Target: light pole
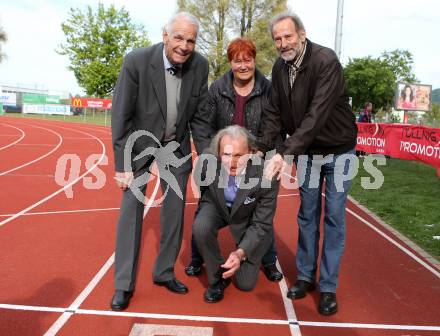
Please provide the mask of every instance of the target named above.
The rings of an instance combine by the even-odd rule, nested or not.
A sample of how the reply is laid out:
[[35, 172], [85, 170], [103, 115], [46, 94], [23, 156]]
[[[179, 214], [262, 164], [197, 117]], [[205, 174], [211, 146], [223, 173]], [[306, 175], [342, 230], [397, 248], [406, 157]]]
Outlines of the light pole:
[[338, 0], [337, 13], [336, 27], [335, 38], [335, 51], [338, 57], [339, 59], [341, 55], [341, 48], [342, 32], [343, 14], [343, 10], [344, 0]]

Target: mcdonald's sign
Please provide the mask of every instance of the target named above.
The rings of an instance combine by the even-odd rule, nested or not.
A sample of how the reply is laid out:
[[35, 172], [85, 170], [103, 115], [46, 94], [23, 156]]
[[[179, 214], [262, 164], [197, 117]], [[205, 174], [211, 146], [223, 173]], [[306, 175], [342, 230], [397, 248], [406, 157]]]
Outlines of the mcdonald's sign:
[[72, 98], [71, 101], [71, 106], [74, 107], [84, 107], [82, 106], [82, 102], [81, 98]]
[[71, 106], [74, 107], [83, 107], [92, 108], [111, 109], [112, 105], [112, 100], [110, 99], [87, 98], [81, 98], [75, 97], [71, 99]]

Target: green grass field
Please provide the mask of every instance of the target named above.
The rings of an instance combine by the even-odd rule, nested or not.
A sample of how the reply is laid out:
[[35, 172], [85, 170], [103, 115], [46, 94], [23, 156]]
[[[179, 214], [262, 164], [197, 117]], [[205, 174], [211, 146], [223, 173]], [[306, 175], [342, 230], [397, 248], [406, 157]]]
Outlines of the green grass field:
[[360, 181], [362, 176], [372, 176], [364, 170], [361, 163], [359, 173], [354, 180], [350, 193], [357, 201], [372, 211], [386, 222], [406, 236], [434, 257], [440, 260], [440, 240], [432, 237], [440, 236], [440, 178], [436, 176], [436, 170], [432, 167], [418, 162], [395, 159], [388, 159], [386, 166], [378, 166], [384, 177], [384, 183], [378, 190], [366, 190], [362, 188]]
[[[350, 195], [385, 221], [440, 261], [440, 240], [434, 239], [435, 236], [440, 236], [440, 178], [436, 176], [436, 170], [432, 167], [418, 162], [393, 159], [388, 159], [386, 166], [378, 167], [384, 175], [384, 183], [378, 190], [364, 190], [360, 184], [361, 178], [370, 176], [360, 164], [358, 176], [354, 179]], [[19, 118], [28, 117], [50, 120], [57, 120], [90, 123], [101, 125], [110, 125], [110, 118], [102, 115], [73, 116], [49, 116], [27, 115], [9, 113], [5, 115]]]

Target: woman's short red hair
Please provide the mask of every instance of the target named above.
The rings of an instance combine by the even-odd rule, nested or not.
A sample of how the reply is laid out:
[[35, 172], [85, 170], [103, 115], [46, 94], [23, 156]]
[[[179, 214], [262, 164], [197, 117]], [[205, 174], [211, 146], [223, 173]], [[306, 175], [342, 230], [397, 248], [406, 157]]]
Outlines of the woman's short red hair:
[[227, 51], [228, 60], [229, 62], [237, 56], [242, 55], [249, 56], [255, 59], [257, 54], [255, 44], [248, 38], [243, 38], [239, 37], [230, 42], [228, 46]]

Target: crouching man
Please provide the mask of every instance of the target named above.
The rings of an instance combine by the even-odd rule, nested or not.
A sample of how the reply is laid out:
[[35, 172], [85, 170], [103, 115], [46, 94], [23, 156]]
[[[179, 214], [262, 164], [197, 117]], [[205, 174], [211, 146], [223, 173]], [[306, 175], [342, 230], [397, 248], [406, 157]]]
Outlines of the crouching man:
[[[273, 239], [273, 218], [275, 213], [277, 196], [279, 185], [277, 181], [270, 181], [263, 178], [263, 161], [253, 153], [254, 145], [254, 140], [252, 136], [245, 128], [235, 125], [219, 131], [212, 141], [210, 149], [211, 153], [215, 155], [216, 160], [205, 160], [201, 157], [195, 172], [197, 176], [202, 176], [198, 182], [202, 185], [209, 183], [201, 199], [201, 205], [193, 224], [193, 233], [198, 247], [206, 265], [209, 286], [204, 295], [204, 300], [209, 303], [217, 302], [223, 299], [225, 289], [231, 282], [232, 276], [235, 276], [235, 283], [238, 288], [245, 291], [251, 291], [256, 284], [262, 259]], [[228, 225], [236, 244], [236, 249], [230, 252], [226, 262], [221, 254], [218, 238], [218, 231]]]

